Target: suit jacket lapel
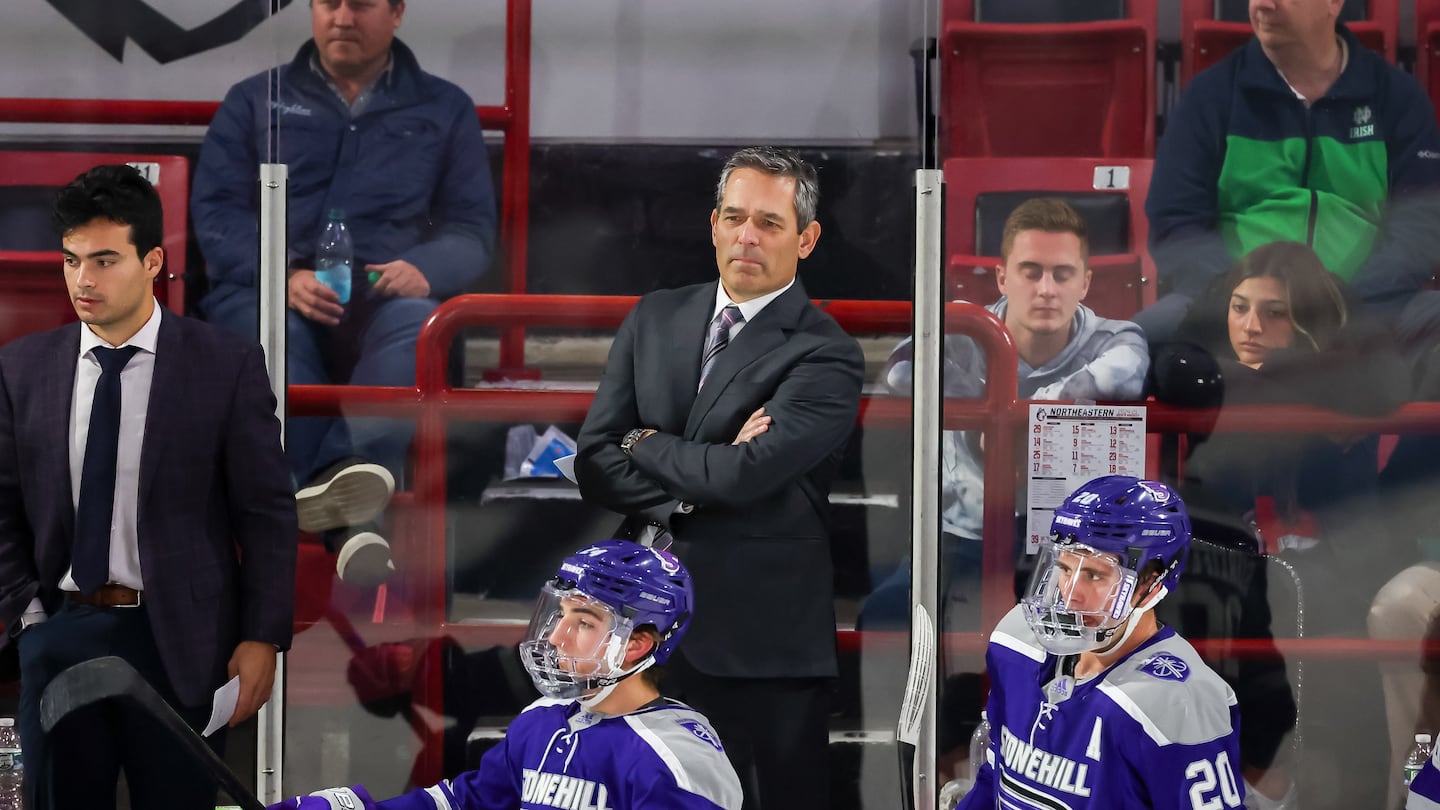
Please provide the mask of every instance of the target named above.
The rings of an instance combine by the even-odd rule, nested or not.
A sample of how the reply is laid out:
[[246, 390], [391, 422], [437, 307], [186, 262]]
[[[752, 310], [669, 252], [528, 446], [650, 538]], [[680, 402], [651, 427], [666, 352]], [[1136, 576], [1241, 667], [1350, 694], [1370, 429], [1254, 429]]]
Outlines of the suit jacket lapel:
[[700, 361], [716, 294], [716, 283], [697, 286], [692, 294], [674, 310], [664, 327], [654, 338], [665, 342], [668, 361], [664, 381], [667, 395], [663, 398], [668, 410], [663, 425], [679, 425], [685, 422], [695, 400], [698, 385]]
[[686, 439], [693, 439], [718, 398], [737, 373], [764, 355], [782, 346], [794, 328], [802, 308], [809, 304], [805, 292], [798, 280], [792, 287], [765, 307], [752, 321], [747, 323], [731, 343], [717, 355], [712, 369], [690, 410], [685, 432]]
[[[70, 507], [74, 502], [69, 456], [72, 440], [70, 425], [79, 348], [80, 329], [86, 327], [77, 321], [74, 328], [62, 330], [45, 358], [41, 360], [40, 401], [44, 411], [39, 414], [40, 446], [44, 455], [42, 463], [42, 475], [56, 482], [63, 495], [63, 503]], [[65, 537], [73, 536], [75, 514], [73, 507], [61, 509], [61, 524]]]
[[173, 393], [179, 389], [182, 377], [181, 358], [181, 338], [174, 320], [177, 316], [163, 310], [156, 343], [156, 353], [142, 442], [139, 487], [136, 501], [143, 508], [159, 467], [167, 434], [163, 426], [175, 423], [170, 415], [176, 399]]

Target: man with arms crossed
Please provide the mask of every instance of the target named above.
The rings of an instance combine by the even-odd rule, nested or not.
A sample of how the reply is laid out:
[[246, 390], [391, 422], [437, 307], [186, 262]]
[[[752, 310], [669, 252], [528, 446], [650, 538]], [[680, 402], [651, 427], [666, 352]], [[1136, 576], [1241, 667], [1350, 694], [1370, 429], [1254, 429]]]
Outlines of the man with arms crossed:
[[[676, 695], [713, 719], [746, 790], [746, 809], [828, 808], [828, 690], [836, 669], [831, 562], [828, 545], [828, 495], [832, 478], [856, 418], [865, 362], [858, 343], [811, 303], [797, 277], [798, 261], [812, 253], [821, 231], [815, 217], [819, 186], [814, 168], [789, 151], [754, 147], [733, 154], [721, 174], [710, 224], [720, 278], [715, 282], [648, 294], [633, 308], [615, 338], [599, 388], [578, 439], [577, 478], [585, 499], [629, 516], [629, 526], [640, 532], [652, 522], [667, 523], [693, 575], [701, 612], [671, 670]], [[776, 617], [784, 617], [785, 632], [777, 632]]]

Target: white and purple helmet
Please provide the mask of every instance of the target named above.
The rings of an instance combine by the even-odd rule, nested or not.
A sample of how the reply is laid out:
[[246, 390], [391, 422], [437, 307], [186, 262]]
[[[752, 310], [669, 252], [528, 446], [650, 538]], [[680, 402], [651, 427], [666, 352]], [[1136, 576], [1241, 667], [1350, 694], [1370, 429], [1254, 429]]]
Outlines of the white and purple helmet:
[[[1082, 485], [1054, 510], [1050, 537], [1042, 542], [1036, 568], [1022, 603], [1027, 621], [1043, 647], [1061, 656], [1103, 648], [1136, 609], [1135, 590], [1149, 586], [1138, 606], [1146, 611], [1177, 585], [1188, 555], [1191, 531], [1187, 512], [1181, 499], [1166, 484], [1125, 476], [1105, 476]], [[1138, 580], [1147, 569], [1159, 572], [1158, 581], [1142, 583]]]
[[[542, 588], [525, 640], [520, 645], [522, 662], [540, 691], [550, 697], [573, 698], [616, 683], [650, 664], [663, 664], [673, 653], [689, 625], [694, 603], [692, 579], [680, 560], [667, 551], [616, 539], [589, 545], [563, 560], [555, 577]], [[625, 668], [625, 648], [634, 630], [652, 626], [659, 638], [644, 665]]]

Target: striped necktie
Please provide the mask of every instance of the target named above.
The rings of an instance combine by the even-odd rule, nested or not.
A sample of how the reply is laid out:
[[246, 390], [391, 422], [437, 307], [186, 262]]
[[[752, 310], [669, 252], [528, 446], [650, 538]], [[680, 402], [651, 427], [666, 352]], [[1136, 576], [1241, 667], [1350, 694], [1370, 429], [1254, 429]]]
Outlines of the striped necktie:
[[714, 320], [711, 331], [707, 339], [705, 351], [703, 357], [700, 379], [698, 388], [703, 388], [706, 380], [713, 367], [718, 354], [728, 346], [730, 333], [733, 326], [746, 320], [738, 307], [732, 304], [725, 307]]

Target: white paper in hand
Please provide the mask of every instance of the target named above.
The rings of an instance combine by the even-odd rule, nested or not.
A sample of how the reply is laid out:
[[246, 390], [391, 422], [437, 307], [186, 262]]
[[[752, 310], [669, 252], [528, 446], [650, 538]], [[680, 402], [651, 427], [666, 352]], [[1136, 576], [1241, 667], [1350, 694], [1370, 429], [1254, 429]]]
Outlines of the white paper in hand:
[[554, 459], [553, 464], [568, 481], [578, 484], [574, 471], [574, 467], [576, 455], [572, 454]]
[[897, 730], [897, 740], [912, 745], [917, 745], [921, 731], [924, 707], [936, 667], [935, 632], [933, 621], [922, 605], [916, 605], [913, 619], [910, 667]]
[[210, 720], [201, 735], [207, 737], [219, 729], [227, 725], [233, 715], [238, 702], [239, 688], [239, 681], [238, 676], [233, 678], [216, 690]]

